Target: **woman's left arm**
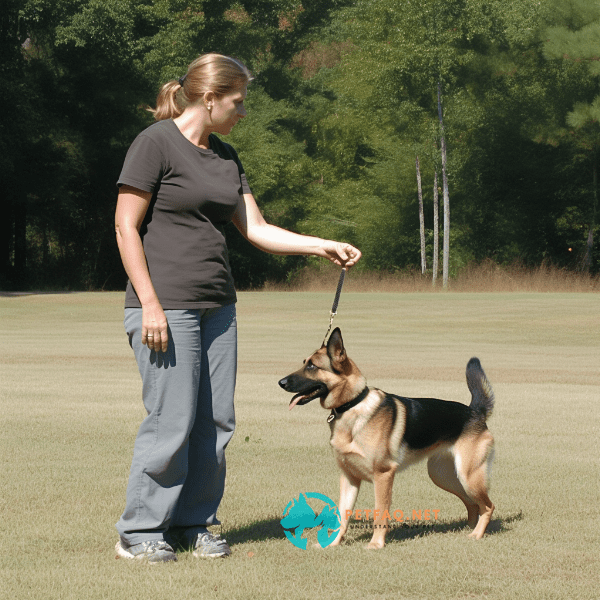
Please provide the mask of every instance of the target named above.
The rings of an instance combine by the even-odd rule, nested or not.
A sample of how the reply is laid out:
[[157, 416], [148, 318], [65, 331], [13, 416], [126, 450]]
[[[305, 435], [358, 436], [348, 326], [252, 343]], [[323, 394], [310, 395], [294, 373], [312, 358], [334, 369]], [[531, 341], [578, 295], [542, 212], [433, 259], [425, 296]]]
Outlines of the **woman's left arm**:
[[294, 233], [270, 224], [266, 222], [259, 209], [252, 194], [244, 194], [232, 219], [234, 224], [246, 239], [259, 249], [272, 254], [293, 255], [311, 255], [323, 257], [340, 266], [350, 267], [356, 264], [361, 256], [360, 250], [347, 243], [333, 241]]

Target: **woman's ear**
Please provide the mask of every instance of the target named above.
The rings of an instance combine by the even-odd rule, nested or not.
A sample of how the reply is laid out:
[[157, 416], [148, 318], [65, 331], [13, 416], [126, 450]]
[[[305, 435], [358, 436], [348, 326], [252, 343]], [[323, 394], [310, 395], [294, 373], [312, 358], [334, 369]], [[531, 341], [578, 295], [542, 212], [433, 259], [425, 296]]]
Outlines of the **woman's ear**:
[[214, 101], [216, 97], [215, 93], [213, 91], [209, 91], [204, 93], [203, 98], [204, 106], [210, 111], [212, 108]]

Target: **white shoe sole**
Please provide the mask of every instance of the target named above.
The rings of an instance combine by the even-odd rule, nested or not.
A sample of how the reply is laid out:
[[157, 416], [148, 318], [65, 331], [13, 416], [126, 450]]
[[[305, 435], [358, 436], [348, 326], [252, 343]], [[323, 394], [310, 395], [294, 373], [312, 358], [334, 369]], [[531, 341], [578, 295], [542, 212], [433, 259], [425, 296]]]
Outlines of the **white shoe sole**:
[[152, 561], [148, 560], [148, 555], [144, 553], [136, 556], [132, 554], [123, 548], [120, 541], [118, 541], [115, 546], [115, 551], [117, 555], [115, 558], [121, 558], [137, 560], [141, 561], [146, 560], [150, 564], [160, 564], [164, 562], [176, 562], [176, 558], [172, 559], [169, 561]]

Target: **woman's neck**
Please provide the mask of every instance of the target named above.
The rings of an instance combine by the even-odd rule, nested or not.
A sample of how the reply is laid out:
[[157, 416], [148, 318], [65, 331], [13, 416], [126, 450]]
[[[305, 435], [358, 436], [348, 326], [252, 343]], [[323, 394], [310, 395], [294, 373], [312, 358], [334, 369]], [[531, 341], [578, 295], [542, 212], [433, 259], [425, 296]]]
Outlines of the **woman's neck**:
[[208, 112], [204, 107], [198, 106], [188, 106], [180, 116], [172, 119], [184, 137], [198, 147], [206, 149], [210, 148], [209, 136], [211, 132]]

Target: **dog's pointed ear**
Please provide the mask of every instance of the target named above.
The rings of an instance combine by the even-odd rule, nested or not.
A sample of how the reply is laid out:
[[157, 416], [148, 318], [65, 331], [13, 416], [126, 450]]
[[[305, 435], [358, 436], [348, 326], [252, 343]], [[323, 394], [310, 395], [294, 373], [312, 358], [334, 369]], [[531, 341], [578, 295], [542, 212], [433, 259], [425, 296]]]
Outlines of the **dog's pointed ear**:
[[346, 354], [340, 329], [336, 327], [328, 339], [327, 346], [327, 352], [329, 357], [332, 362], [336, 362], [341, 363], [346, 359]]

